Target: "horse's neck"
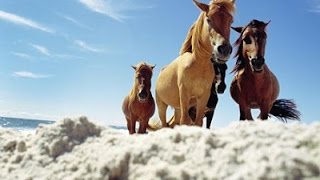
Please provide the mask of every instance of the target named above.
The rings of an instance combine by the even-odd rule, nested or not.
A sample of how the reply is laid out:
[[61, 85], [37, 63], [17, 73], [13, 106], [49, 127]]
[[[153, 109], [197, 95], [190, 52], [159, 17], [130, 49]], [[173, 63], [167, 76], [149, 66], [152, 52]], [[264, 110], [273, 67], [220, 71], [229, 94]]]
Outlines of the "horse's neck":
[[244, 68], [244, 73], [245, 73], [247, 77], [251, 77], [252, 80], [257, 81], [263, 81], [268, 73], [270, 73], [270, 71], [267, 66], [266, 63], [263, 68], [265, 69], [262, 72], [258, 73], [253, 72], [250, 66], [250, 64], [246, 63], [245, 67]]
[[210, 64], [211, 62], [212, 50], [212, 46], [210, 42], [209, 32], [209, 28], [206, 22], [205, 21], [205, 15], [203, 12], [199, 17], [194, 28], [194, 30], [192, 38], [192, 52], [194, 55], [196, 60], [200, 60], [209, 62]]

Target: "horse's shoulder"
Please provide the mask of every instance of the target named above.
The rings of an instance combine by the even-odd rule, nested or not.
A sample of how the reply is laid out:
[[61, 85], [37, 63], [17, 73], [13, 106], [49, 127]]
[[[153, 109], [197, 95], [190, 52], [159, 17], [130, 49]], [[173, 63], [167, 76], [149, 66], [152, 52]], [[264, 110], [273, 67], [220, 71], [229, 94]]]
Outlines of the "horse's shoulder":
[[188, 52], [187, 52], [185, 53], [184, 53], [180, 56], [179, 57], [178, 63], [180, 68], [186, 69], [187, 68], [191, 66], [194, 60], [193, 59], [192, 53]]

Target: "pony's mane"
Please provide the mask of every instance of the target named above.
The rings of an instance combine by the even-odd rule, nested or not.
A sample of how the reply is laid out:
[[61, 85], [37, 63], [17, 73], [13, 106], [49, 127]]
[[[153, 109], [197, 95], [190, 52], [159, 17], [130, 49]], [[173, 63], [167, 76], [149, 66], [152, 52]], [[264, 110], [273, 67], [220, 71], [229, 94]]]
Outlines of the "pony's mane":
[[[242, 38], [244, 31], [248, 28], [252, 28], [263, 29], [263, 26], [265, 26], [264, 22], [260, 21], [253, 19], [255, 20], [251, 20], [249, 24], [245, 26], [240, 34], [239, 38], [235, 41], [234, 45], [237, 49], [235, 56], [237, 59], [236, 64], [232, 71], [232, 73], [236, 73], [243, 69], [245, 66], [245, 60], [242, 53], [243, 47], [243, 43]], [[267, 35], [265, 31], [263, 31], [266, 38]]]
[[[194, 30], [196, 26], [196, 30], [198, 33], [198, 35], [201, 31], [200, 27], [202, 27], [204, 18], [205, 18], [205, 14], [203, 13], [201, 13], [197, 21], [191, 26], [189, 30], [186, 38], [180, 50], [180, 52], [179, 54], [181, 55], [187, 52], [192, 52], [193, 50], [193, 43], [197, 43], [195, 42], [193, 42], [193, 36], [196, 34]], [[215, 13], [223, 8], [228, 12], [229, 12], [232, 14], [234, 13], [235, 9], [235, 5], [229, 0], [212, 0], [210, 3], [210, 11], [212, 11], [212, 13]]]

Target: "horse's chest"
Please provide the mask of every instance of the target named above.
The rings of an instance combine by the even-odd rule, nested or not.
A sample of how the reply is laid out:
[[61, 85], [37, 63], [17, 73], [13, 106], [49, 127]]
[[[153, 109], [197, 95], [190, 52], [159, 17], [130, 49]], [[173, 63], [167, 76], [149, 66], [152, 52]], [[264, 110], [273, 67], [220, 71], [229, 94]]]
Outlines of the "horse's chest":
[[140, 103], [139, 101], [135, 101], [131, 103], [129, 108], [132, 113], [132, 115], [136, 116], [137, 117], [147, 117], [151, 115], [149, 114], [153, 114], [154, 110], [154, 105], [153, 101], [151, 101], [144, 103]]
[[272, 94], [272, 91], [270, 83], [269, 81], [262, 78], [260, 79], [256, 79], [245, 76], [244, 76], [240, 79], [239, 84], [241, 90], [241, 94], [246, 98], [247, 103], [248, 103], [252, 106], [257, 106], [258, 103], [264, 99], [268, 99]]
[[213, 77], [211, 78], [212, 77], [207, 77], [205, 78], [201, 78], [191, 81], [189, 81], [187, 86], [188, 86], [191, 91], [191, 94], [195, 96], [199, 96], [203, 94], [205, 92], [211, 91], [210, 90], [213, 81]]

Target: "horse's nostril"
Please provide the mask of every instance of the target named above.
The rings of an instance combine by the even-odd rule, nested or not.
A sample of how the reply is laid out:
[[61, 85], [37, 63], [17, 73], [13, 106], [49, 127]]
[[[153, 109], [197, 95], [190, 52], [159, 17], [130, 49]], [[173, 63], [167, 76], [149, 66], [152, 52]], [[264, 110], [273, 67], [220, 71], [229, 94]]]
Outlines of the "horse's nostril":
[[265, 58], [254, 58], [256, 59], [252, 59], [252, 65], [257, 67], [261, 67], [263, 65], [265, 60], [263, 59]]
[[218, 47], [218, 52], [222, 54], [225, 50], [225, 45], [222, 45]]
[[218, 51], [219, 53], [225, 55], [223, 56], [227, 56], [231, 54], [232, 52], [232, 46], [228, 44], [224, 44], [218, 47]]
[[147, 92], [144, 90], [143, 90], [138, 94], [139, 98], [143, 99], [147, 98]]

